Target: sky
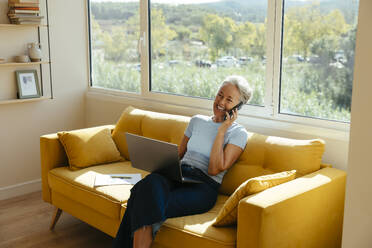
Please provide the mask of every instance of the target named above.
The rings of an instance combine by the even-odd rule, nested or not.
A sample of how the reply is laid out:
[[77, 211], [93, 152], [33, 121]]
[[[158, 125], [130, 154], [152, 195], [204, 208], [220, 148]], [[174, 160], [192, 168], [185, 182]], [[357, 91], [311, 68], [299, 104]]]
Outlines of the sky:
[[[224, 0], [151, 0], [152, 3], [158, 3], [177, 4], [192, 4], [207, 3], [223, 1]], [[91, 0], [94, 2], [138, 2], [141, 0]], [[312, 1], [310, 0], [292, 0], [290, 1], [296, 1], [301, 2]], [[324, 1], [322, 0], [317, 0], [320, 1]], [[257, 1], [261, 1], [263, 0], [259, 0]], [[241, 0], [243, 1], [245, 0]]]
[[[152, 3], [157, 3], [176, 4], [198, 4], [203, 3], [218, 2], [222, 0], [151, 0]], [[139, 0], [91, 0], [94, 2], [139, 2]]]
[[[224, 0], [151, 0], [151, 3], [157, 3], [176, 4], [174, 5], [181, 4], [197, 4], [204, 3], [219, 2]], [[141, 0], [92, 0], [90, 1], [97, 2], [138, 2]], [[313, 1], [311, 0], [290, 0], [293, 1], [304, 2], [309, 1]], [[316, 0], [319, 1], [325, 1], [323, 0]], [[256, 0], [259, 1], [263, 1], [261, 0]], [[243, 1], [245, 0], [240, 0]]]

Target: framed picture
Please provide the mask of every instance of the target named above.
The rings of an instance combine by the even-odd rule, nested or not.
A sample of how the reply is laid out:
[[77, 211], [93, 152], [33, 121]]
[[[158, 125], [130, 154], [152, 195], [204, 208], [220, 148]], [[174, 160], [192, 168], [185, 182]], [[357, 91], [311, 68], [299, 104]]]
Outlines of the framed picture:
[[16, 71], [17, 84], [18, 88], [18, 98], [22, 99], [29, 98], [36, 98], [40, 97], [40, 91], [39, 87], [37, 71], [35, 70], [23, 70], [21, 71]]

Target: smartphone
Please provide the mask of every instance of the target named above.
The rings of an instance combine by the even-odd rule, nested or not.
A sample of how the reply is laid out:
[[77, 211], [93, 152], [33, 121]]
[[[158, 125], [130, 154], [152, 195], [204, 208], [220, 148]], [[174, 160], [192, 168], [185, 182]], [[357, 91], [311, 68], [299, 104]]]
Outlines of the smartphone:
[[[228, 114], [231, 116], [233, 114], [233, 110], [238, 109], [236, 110], [240, 110], [243, 104], [243, 102], [241, 102], [235, 106], [230, 110], [229, 109]], [[227, 118], [227, 115], [225, 115], [224, 120], [228, 119]]]

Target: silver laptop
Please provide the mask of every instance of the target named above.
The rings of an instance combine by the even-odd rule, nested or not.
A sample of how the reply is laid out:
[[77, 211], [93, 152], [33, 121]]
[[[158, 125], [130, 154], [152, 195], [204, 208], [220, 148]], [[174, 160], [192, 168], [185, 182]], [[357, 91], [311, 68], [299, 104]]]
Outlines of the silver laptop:
[[144, 170], [150, 172], [155, 172], [164, 175], [170, 179], [184, 183], [200, 183], [203, 181], [196, 180], [191, 178], [183, 177], [182, 174], [181, 166], [178, 155], [178, 146], [174, 144], [153, 139], [129, 133], [126, 133], [126, 140], [128, 147], [129, 156], [133, 167]]

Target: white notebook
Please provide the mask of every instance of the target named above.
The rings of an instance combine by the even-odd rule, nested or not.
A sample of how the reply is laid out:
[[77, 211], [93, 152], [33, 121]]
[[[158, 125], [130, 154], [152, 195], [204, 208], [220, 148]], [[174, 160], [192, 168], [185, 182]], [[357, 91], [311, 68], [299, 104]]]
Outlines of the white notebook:
[[142, 179], [141, 174], [137, 173], [139, 174], [97, 174], [95, 178], [95, 182], [94, 185], [95, 187], [99, 186], [116, 185], [128, 184], [133, 185], [135, 184]]

